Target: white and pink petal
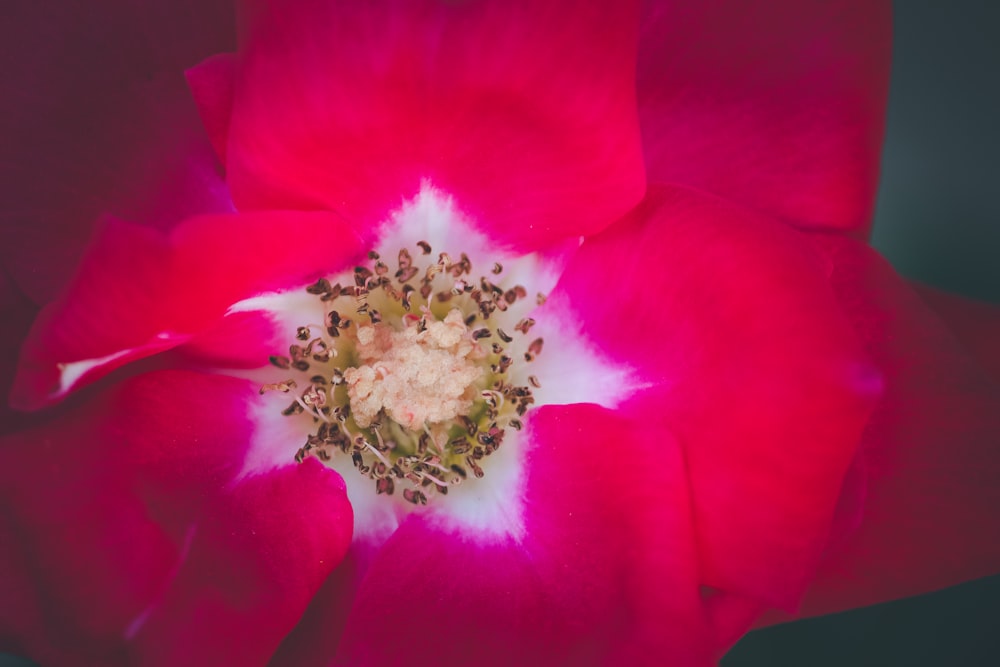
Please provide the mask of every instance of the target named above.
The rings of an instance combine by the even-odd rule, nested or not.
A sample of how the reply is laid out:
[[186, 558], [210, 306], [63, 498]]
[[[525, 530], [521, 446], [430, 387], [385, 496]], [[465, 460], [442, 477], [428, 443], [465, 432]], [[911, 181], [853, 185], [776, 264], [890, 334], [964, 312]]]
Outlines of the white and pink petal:
[[188, 219], [168, 233], [111, 219], [88, 252], [71, 287], [56, 301], [44, 307], [25, 344], [10, 402], [21, 409], [33, 409], [55, 401], [121, 366], [195, 340], [191, 357], [219, 356], [214, 365], [249, 363], [250, 352], [261, 349], [260, 337], [268, 331], [268, 322], [254, 321], [255, 329], [240, 333], [231, 326], [227, 332], [222, 321], [232, 304], [271, 290], [298, 286], [344, 266], [362, 251], [356, 235], [333, 214], [322, 212], [267, 212], [255, 214], [204, 216]]
[[638, 7], [630, 2], [582, 7], [575, 3], [489, 2], [466, 4], [386, 1], [366, 4], [314, 2], [287, 3], [243, 2], [245, 27], [232, 83], [233, 99], [198, 93], [214, 88], [201, 83], [226, 72], [220, 67], [197, 68], [189, 73], [208, 128], [225, 139], [227, 179], [240, 210], [288, 208], [336, 210], [367, 236], [405, 199], [415, 197], [426, 179], [459, 196], [481, 231], [506, 246], [529, 250], [602, 228], [641, 199], [644, 179], [634, 92]]
[[[524, 448], [524, 482], [519, 502], [523, 507], [524, 533], [501, 535], [491, 529], [443, 525], [430, 514], [410, 514], [376, 555], [360, 583], [334, 664], [376, 666], [415, 660], [444, 665], [466, 665], [471, 658], [482, 665], [615, 664], [660, 664], [666, 655], [674, 665], [708, 665], [713, 651], [699, 593], [698, 569], [681, 452], [668, 433], [629, 422], [596, 405], [540, 407], [532, 417]], [[647, 477], [633, 467], [627, 455], [657, 455], [660, 469]]]

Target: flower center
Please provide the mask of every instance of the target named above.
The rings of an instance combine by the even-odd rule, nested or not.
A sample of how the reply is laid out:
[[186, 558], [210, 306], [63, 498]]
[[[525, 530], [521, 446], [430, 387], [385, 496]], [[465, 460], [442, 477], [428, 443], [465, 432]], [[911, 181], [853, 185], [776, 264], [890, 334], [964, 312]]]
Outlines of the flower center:
[[[484, 475], [483, 462], [500, 447], [509, 431], [522, 429], [521, 418], [534, 401], [531, 388], [541, 386], [532, 374], [523, 386], [510, 379], [542, 351], [542, 338], [530, 339], [531, 318], [512, 320], [507, 311], [529, 294], [522, 285], [503, 287], [503, 266], [494, 263], [490, 278], [472, 279], [472, 262], [464, 252], [456, 262], [445, 252], [432, 262], [430, 245], [420, 241], [417, 261], [406, 248], [399, 251], [394, 273], [376, 252], [369, 253], [370, 266], [358, 266], [337, 283], [323, 278], [306, 289], [322, 308], [323, 323], [305, 323], [297, 329], [297, 342], [290, 346], [288, 356], [271, 356], [273, 366], [297, 371], [301, 377], [264, 385], [260, 390], [295, 393], [295, 400], [282, 414], [311, 420], [315, 428], [294, 458], [299, 462], [312, 455], [326, 462], [347, 455], [358, 473], [372, 480], [378, 493], [392, 495], [399, 485], [404, 499], [414, 504], [426, 504], [430, 496], [447, 494], [450, 487]], [[530, 341], [518, 359], [509, 351], [517, 335]]]
[[365, 428], [376, 422], [383, 411], [391, 419], [408, 430], [420, 430], [425, 423], [438, 424], [469, 414], [477, 392], [474, 383], [483, 376], [483, 369], [475, 362], [486, 354], [472, 336], [459, 309], [452, 309], [443, 321], [428, 322], [421, 332], [414, 326], [407, 326], [399, 332], [384, 324], [366, 325], [358, 328], [356, 351], [363, 364], [346, 370], [343, 375], [348, 388], [351, 410], [358, 426]]

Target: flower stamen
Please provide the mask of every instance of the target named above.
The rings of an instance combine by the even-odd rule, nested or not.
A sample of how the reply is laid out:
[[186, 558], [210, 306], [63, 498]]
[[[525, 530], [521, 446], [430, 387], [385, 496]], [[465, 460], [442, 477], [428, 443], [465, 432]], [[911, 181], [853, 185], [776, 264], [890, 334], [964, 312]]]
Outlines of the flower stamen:
[[[337, 283], [323, 277], [305, 289], [319, 300], [323, 324], [310, 323], [297, 327], [287, 355], [273, 355], [268, 359], [274, 367], [308, 375], [307, 387], [282, 414], [312, 420], [315, 430], [293, 456], [297, 463], [312, 455], [326, 462], [346, 455], [359, 473], [372, 480], [377, 494], [393, 496], [401, 482], [404, 501], [424, 506], [432, 495], [446, 495], [449, 487], [486, 474], [482, 462], [501, 447], [508, 429], [522, 430], [521, 418], [534, 401], [531, 389], [542, 386], [535, 375], [528, 376], [528, 386], [509, 381], [517, 364], [509, 346], [516, 341], [499, 323], [526, 337], [535, 320], [523, 317], [513, 325], [507, 310], [528, 296], [523, 285], [502, 286], [503, 264], [494, 261], [488, 277], [472, 278], [473, 264], [468, 254], [439, 252], [436, 261], [418, 262], [407, 248], [399, 249], [394, 272], [376, 251], [368, 254], [369, 265], [356, 266]], [[297, 386], [294, 378], [263, 385], [261, 391], [289, 392]], [[524, 359], [531, 362], [543, 350], [541, 337], [528, 344]], [[433, 248], [420, 240], [418, 257], [430, 257]], [[354, 327], [345, 312], [365, 317]]]

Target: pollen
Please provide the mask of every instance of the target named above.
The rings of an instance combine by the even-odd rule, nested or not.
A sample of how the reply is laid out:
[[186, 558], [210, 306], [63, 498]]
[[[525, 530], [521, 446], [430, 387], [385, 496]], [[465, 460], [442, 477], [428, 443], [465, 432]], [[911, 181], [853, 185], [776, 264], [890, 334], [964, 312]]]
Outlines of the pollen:
[[526, 375], [517, 371], [541, 353], [543, 341], [527, 336], [534, 319], [513, 316], [527, 301], [528, 289], [505, 279], [500, 262], [489, 262], [489, 276], [474, 277], [472, 261], [466, 253], [438, 253], [436, 262], [429, 243], [420, 241], [415, 248], [398, 250], [395, 272], [377, 251], [368, 253], [368, 262], [334, 279], [320, 279], [305, 290], [316, 298], [318, 324], [299, 325], [287, 354], [273, 354], [269, 361], [286, 375], [261, 387], [261, 393], [276, 391], [292, 395], [294, 401], [281, 413], [288, 418], [309, 420], [314, 429], [293, 456], [297, 462], [313, 456], [332, 466], [343, 460], [373, 482], [377, 494], [396, 495], [412, 505], [424, 505], [435, 496], [446, 495], [450, 487], [482, 478], [488, 472], [488, 458], [502, 446], [506, 435], [523, 428], [522, 417], [535, 401], [531, 391], [542, 383], [534, 373], [523, 386], [510, 379]]
[[483, 377], [485, 371], [477, 362], [485, 357], [485, 352], [473, 339], [460, 310], [452, 309], [443, 321], [430, 322], [422, 332], [410, 325], [399, 332], [383, 325], [359, 327], [357, 352], [362, 365], [345, 370], [343, 376], [348, 388], [351, 410], [358, 427], [369, 428], [383, 411], [391, 419], [407, 429], [415, 431], [422, 429], [424, 423], [435, 425], [468, 415], [478, 394], [475, 383]]

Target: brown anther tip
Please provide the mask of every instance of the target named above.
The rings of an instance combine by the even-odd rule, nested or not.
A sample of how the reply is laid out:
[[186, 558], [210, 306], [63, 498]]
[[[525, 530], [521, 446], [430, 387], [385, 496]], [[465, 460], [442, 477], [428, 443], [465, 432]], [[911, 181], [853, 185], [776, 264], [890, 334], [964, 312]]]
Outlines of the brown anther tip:
[[528, 352], [535, 356], [539, 355], [542, 350], [544, 341], [543, 338], [539, 337], [532, 341], [528, 348]]
[[290, 359], [284, 356], [276, 355], [269, 355], [269, 363], [281, 369], [287, 369], [290, 367], [291, 363]]
[[429, 255], [432, 250], [430, 244], [425, 241], [418, 241], [416, 245], [420, 248], [424, 255]]
[[503, 272], [503, 266], [499, 262], [495, 262], [492, 271], [493, 274], [498, 275]]
[[371, 251], [368, 251], [367, 255], [370, 260], [377, 260], [380, 258], [379, 254], [375, 251], [373, 250], [369, 250]]
[[331, 291], [331, 286], [328, 280], [324, 278], [322, 278], [306, 288], [306, 291], [311, 294], [320, 295], [327, 293]]
[[395, 277], [399, 283], [406, 283], [414, 278], [419, 273], [419, 269], [413, 266], [409, 266], [405, 268], [402, 268], [396, 272]]

